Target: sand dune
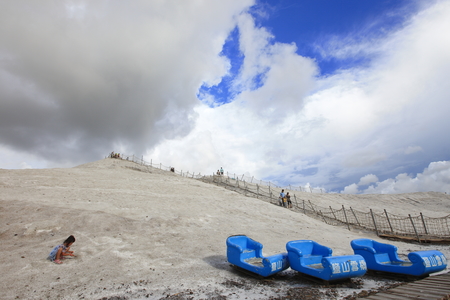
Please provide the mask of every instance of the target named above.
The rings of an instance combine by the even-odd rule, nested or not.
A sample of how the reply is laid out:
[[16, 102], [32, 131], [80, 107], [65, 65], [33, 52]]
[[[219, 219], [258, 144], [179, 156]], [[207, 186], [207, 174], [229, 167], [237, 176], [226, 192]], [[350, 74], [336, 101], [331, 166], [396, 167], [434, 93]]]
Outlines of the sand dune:
[[[72, 168], [28, 170], [0, 170], [0, 268], [0, 299], [57, 299], [99, 299], [106, 298], [125, 299], [158, 298], [179, 299], [265, 299], [281, 297], [288, 288], [315, 287], [309, 283], [297, 280], [294, 271], [288, 270], [276, 278], [264, 283], [237, 273], [227, 264], [225, 241], [230, 234], [245, 234], [264, 244], [264, 253], [268, 255], [285, 251], [285, 242], [298, 239], [311, 239], [333, 248], [335, 254], [351, 254], [350, 240], [364, 236], [380, 240], [371, 232], [349, 231], [343, 227], [333, 227], [301, 214], [200, 181], [181, 177], [172, 173], [116, 159], [106, 159]], [[400, 214], [421, 212], [430, 216], [443, 216], [450, 211], [450, 199], [448, 195], [437, 193], [420, 193], [397, 195], [367, 195], [305, 194], [303, 198], [324, 206], [340, 207], [344, 205], [363, 210], [368, 207]], [[52, 248], [71, 234], [77, 239], [72, 248], [78, 256], [73, 259], [66, 259], [62, 265], [54, 264], [45, 259]], [[358, 288], [336, 287], [336, 299], [388, 283], [366, 278]], [[450, 258], [448, 246], [429, 246], [395, 242], [401, 252], [423, 249], [439, 249]]]

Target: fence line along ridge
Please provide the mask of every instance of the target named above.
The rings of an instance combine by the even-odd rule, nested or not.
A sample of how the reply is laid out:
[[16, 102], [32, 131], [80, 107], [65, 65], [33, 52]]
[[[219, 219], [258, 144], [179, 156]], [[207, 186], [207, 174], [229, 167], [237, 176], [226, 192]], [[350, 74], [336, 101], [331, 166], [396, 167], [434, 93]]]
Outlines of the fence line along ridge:
[[[369, 212], [364, 212], [351, 208], [345, 208], [343, 204], [341, 209], [333, 209], [330, 205], [328, 208], [322, 207], [301, 199], [294, 192], [304, 193], [307, 190], [301, 190], [291, 189], [287, 187], [282, 188], [270, 183], [256, 180], [252, 177], [240, 176], [233, 174], [233, 178], [227, 173], [223, 175], [204, 175], [186, 172], [176, 170], [172, 167], [145, 161], [141, 158], [134, 156], [120, 155], [121, 159], [128, 160], [147, 167], [158, 168], [162, 170], [169, 171], [184, 177], [196, 179], [232, 190], [250, 197], [254, 197], [267, 202], [277, 205], [279, 189], [284, 189], [290, 192], [293, 206], [292, 210], [311, 216], [324, 222], [329, 225], [342, 226], [346, 226], [350, 230], [353, 228], [359, 228], [374, 231], [378, 236], [398, 238], [409, 240], [414, 240], [420, 242], [441, 242], [446, 243], [450, 242], [450, 215], [438, 218], [424, 216], [421, 212], [418, 216], [400, 216], [388, 213], [385, 208], [383, 213], [374, 213], [371, 208]], [[314, 192], [311, 188], [310, 193]]]

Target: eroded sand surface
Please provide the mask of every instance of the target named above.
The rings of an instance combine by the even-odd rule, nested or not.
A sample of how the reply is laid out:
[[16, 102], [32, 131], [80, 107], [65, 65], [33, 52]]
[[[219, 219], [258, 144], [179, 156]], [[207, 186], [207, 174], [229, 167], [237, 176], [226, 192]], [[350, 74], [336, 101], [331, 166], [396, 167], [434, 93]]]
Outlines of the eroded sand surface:
[[[333, 227], [299, 213], [205, 183], [153, 168], [148, 169], [131, 162], [114, 159], [106, 159], [72, 168], [28, 170], [0, 170], [0, 299], [145, 299], [282, 299], [288, 293], [311, 293], [311, 299], [341, 299], [348, 295], [395, 283], [366, 276], [356, 282], [328, 288], [300, 279], [294, 270], [287, 270], [271, 279], [261, 280], [238, 273], [226, 261], [226, 237], [236, 234], [245, 234], [264, 244], [264, 254], [269, 255], [285, 251], [286, 242], [299, 239], [312, 239], [332, 248], [335, 255], [351, 254], [350, 241], [355, 238], [368, 237], [382, 241], [371, 233], [347, 230], [343, 227]], [[390, 206], [389, 212], [401, 215], [421, 212], [429, 216], [445, 216], [450, 210], [450, 196], [439, 193], [424, 193], [396, 195], [347, 196], [328, 194], [305, 194], [301, 196], [325, 207], [351, 206], [361, 210], [367, 207], [382, 210]], [[58, 265], [45, 259], [52, 248], [71, 234], [77, 238], [72, 248], [78, 256]], [[431, 246], [391, 242], [399, 247], [400, 253], [423, 249], [438, 249], [450, 258], [449, 246]]]

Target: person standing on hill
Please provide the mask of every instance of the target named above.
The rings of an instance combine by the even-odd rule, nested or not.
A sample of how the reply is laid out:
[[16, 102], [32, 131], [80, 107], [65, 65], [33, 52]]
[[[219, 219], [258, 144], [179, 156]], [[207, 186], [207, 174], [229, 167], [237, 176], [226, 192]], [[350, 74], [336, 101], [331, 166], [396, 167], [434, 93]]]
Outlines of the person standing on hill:
[[287, 208], [292, 208], [292, 207], [291, 197], [288, 191], [286, 195], [287, 203]]
[[286, 194], [284, 193], [284, 189], [282, 189], [282, 190], [279, 197], [279, 202], [280, 206], [284, 206], [284, 202], [287, 200], [285, 200]]
[[223, 175], [224, 173], [222, 166], [220, 169], [220, 174]]

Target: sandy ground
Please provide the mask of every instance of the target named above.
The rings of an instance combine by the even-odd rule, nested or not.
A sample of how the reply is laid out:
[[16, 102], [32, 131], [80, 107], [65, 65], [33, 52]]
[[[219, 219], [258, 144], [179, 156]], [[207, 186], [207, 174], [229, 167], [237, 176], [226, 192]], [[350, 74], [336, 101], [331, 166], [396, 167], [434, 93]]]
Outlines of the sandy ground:
[[[353, 254], [349, 243], [352, 239], [366, 237], [382, 241], [371, 233], [330, 226], [302, 214], [193, 179], [184, 178], [172, 173], [152, 168], [148, 169], [131, 162], [114, 159], [106, 159], [72, 168], [62, 169], [0, 170], [0, 299], [269, 299], [283, 299], [294, 294], [312, 295], [309, 299], [341, 299], [354, 294], [397, 283], [395, 281], [366, 276], [349, 283], [328, 287], [305, 280], [290, 268], [272, 278], [263, 280], [250, 277], [233, 269], [226, 260], [226, 237], [236, 234], [245, 234], [262, 243], [265, 256], [286, 251], [285, 246], [288, 241], [300, 239], [312, 239], [333, 249], [335, 255]], [[322, 206], [339, 208], [343, 205], [363, 210], [369, 208], [382, 210], [389, 207], [389, 212], [404, 215], [421, 212], [430, 216], [445, 216], [450, 210], [450, 196], [439, 193], [416, 193], [399, 195], [368, 195], [306, 194], [302, 196]], [[60, 266], [45, 259], [52, 248], [71, 234], [77, 238], [72, 248], [78, 257], [64, 260]], [[449, 246], [408, 244], [399, 242], [389, 242], [398, 246], [400, 254], [418, 250], [438, 249], [450, 258]]]

